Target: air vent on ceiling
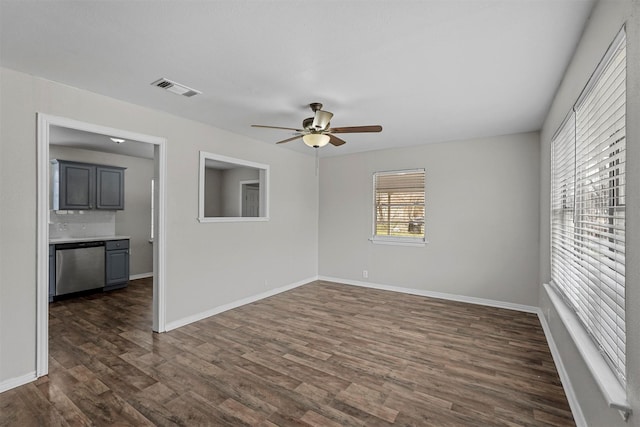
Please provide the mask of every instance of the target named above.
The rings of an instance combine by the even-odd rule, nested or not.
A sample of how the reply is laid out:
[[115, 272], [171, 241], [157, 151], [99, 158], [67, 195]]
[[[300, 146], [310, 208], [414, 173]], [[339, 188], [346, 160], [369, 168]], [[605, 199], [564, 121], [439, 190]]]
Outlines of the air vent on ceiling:
[[164, 89], [176, 94], [188, 97], [191, 97], [203, 93], [199, 91], [186, 86], [172, 81], [165, 78], [162, 78], [151, 83], [151, 85]]

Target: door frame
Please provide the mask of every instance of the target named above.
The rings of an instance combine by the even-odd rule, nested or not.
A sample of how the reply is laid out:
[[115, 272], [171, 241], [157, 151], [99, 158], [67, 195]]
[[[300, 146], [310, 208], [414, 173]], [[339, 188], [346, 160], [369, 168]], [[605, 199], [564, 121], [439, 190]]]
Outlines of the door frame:
[[165, 249], [166, 223], [166, 138], [136, 133], [41, 113], [37, 113], [37, 239], [36, 278], [37, 282], [36, 297], [36, 377], [40, 377], [48, 374], [49, 351], [49, 282], [49, 205], [50, 201], [49, 146], [50, 126], [58, 126], [153, 144], [154, 148], [154, 174], [157, 180], [153, 197], [155, 205], [153, 263], [153, 332], [166, 332]]
[[[258, 179], [253, 179], [251, 180], [240, 180], [239, 183], [240, 187], [239, 189], [240, 195], [239, 200], [240, 198], [240, 206], [239, 211], [241, 218], [243, 215], [244, 201], [243, 199], [245, 187], [248, 184], [260, 184], [260, 180]], [[259, 203], [263, 201], [259, 200]], [[260, 190], [258, 189], [259, 190], [259, 194], [260, 194]], [[259, 218], [260, 214], [258, 214]], [[259, 211], [260, 213], [260, 208]]]

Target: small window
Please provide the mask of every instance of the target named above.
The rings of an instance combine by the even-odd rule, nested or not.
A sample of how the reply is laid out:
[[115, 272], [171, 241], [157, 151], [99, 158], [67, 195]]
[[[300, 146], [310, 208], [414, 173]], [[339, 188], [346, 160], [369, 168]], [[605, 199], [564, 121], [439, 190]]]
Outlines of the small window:
[[199, 222], [236, 222], [269, 221], [268, 198], [269, 165], [204, 152], [200, 153]]
[[373, 177], [374, 193], [374, 216], [373, 242], [383, 243], [387, 242], [392, 243], [424, 244], [425, 240], [425, 169], [414, 169], [406, 170], [382, 172], [376, 172]]

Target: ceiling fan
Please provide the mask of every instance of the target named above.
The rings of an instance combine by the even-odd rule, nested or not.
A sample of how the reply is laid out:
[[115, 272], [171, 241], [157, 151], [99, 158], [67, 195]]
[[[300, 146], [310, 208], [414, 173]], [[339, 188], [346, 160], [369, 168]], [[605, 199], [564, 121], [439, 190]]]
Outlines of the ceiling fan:
[[304, 119], [302, 123], [302, 128], [293, 128], [262, 125], [251, 125], [252, 127], [278, 129], [295, 131], [297, 134], [293, 137], [276, 142], [279, 144], [289, 142], [301, 138], [305, 144], [311, 147], [316, 148], [322, 147], [330, 143], [335, 146], [343, 145], [346, 141], [339, 138], [333, 134], [349, 133], [382, 132], [382, 126], [376, 125], [341, 127], [331, 128], [330, 123], [333, 113], [322, 110], [322, 103], [312, 103], [308, 105], [314, 113], [314, 116]]

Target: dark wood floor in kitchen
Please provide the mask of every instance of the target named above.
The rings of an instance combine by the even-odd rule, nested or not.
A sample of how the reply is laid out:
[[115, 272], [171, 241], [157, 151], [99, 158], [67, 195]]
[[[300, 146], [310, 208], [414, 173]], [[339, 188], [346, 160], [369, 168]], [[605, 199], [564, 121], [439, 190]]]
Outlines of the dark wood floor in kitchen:
[[0, 424], [21, 426], [70, 425], [237, 425], [264, 426], [309, 425], [313, 426], [390, 425], [476, 426], [509, 425], [575, 425], [537, 317], [537, 315], [318, 281], [163, 334], [151, 334], [151, 280], [133, 281], [128, 289], [53, 303], [50, 307], [50, 375], [0, 395]]

